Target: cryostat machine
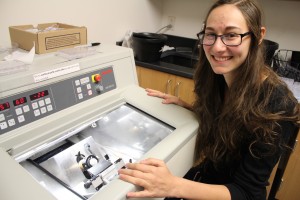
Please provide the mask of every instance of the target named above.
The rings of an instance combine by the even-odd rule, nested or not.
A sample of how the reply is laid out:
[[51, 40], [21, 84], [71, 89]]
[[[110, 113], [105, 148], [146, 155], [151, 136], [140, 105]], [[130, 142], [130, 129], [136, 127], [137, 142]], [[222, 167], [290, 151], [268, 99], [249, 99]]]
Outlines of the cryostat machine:
[[106, 45], [95, 47], [95, 54], [75, 59], [69, 59], [54, 53], [35, 56], [34, 62], [24, 71], [0, 76], [0, 156], [1, 162], [0, 199], [39, 199], [50, 200], [61, 199], [66, 200], [95, 199], [126, 199], [126, 192], [140, 189], [133, 185], [122, 181], [118, 179], [118, 170], [124, 167], [127, 162], [135, 162], [150, 157], [161, 159], [165, 161], [174, 175], [183, 176], [192, 165], [195, 137], [198, 126], [196, 119], [191, 112], [179, 106], [162, 104], [161, 99], [148, 96], [143, 88], [139, 87], [132, 50], [128, 48]]

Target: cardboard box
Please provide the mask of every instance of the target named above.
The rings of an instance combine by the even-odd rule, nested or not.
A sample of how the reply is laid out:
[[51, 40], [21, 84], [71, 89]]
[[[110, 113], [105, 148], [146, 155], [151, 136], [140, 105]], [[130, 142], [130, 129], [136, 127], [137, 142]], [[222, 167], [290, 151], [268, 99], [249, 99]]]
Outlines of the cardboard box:
[[32, 25], [28, 25], [12, 26], [9, 27], [10, 36], [12, 44], [17, 43], [19, 48], [24, 49], [29, 51], [33, 46], [33, 40], [35, 43], [35, 52], [38, 54], [48, 53], [67, 48], [71, 48], [78, 45], [82, 45], [87, 44], [87, 31], [86, 27], [80, 27], [59, 23], [47, 23], [43, 24], [39, 24], [36, 28]]

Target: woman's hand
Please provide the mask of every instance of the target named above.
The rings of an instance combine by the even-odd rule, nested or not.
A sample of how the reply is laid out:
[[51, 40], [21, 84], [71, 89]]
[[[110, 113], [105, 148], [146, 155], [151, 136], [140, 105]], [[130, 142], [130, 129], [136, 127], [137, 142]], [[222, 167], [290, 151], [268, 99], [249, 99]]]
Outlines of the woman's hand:
[[156, 198], [171, 197], [189, 199], [210, 199], [214, 200], [218, 199], [227, 200], [231, 199], [230, 193], [227, 187], [223, 185], [211, 184], [207, 184], [193, 181], [178, 177], [172, 175], [163, 161], [156, 159], [151, 158], [142, 161], [139, 163], [130, 163], [126, 164], [127, 169], [119, 169], [119, 178], [124, 181], [131, 183], [138, 186], [143, 187], [143, 190], [134, 192], [127, 192], [127, 198]]
[[129, 192], [127, 195], [128, 198], [152, 197], [165, 197], [170, 196], [175, 189], [175, 185], [178, 178], [172, 175], [163, 161], [156, 159], [150, 159], [152, 158], [141, 161], [140, 163], [130, 163], [126, 164], [127, 169], [119, 169], [119, 178], [122, 180], [144, 188], [144, 190], [135, 192]]
[[147, 88], [146, 89], [147, 95], [161, 98], [163, 99], [162, 103], [167, 104], [174, 104], [184, 107], [188, 109], [191, 109], [191, 105], [183, 101], [178, 97], [168, 94], [155, 90]]

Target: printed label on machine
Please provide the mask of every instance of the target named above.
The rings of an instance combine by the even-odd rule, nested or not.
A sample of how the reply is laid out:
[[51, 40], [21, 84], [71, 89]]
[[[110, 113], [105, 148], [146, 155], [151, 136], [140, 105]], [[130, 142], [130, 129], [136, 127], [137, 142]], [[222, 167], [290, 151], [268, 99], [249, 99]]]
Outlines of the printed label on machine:
[[60, 76], [71, 73], [77, 71], [81, 70], [80, 69], [79, 63], [75, 63], [77, 64], [74, 64], [59, 68], [47, 71], [41, 73], [35, 74], [33, 76], [35, 83], [43, 81]]

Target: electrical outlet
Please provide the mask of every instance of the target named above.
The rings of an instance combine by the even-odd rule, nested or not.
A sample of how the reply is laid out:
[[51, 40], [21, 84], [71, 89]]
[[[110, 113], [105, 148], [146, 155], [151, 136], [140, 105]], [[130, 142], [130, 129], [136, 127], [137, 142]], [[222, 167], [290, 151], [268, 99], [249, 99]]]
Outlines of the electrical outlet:
[[176, 18], [175, 16], [168, 16], [168, 25], [169, 25], [173, 26], [169, 29], [172, 30], [174, 31], [175, 26], [175, 22]]

